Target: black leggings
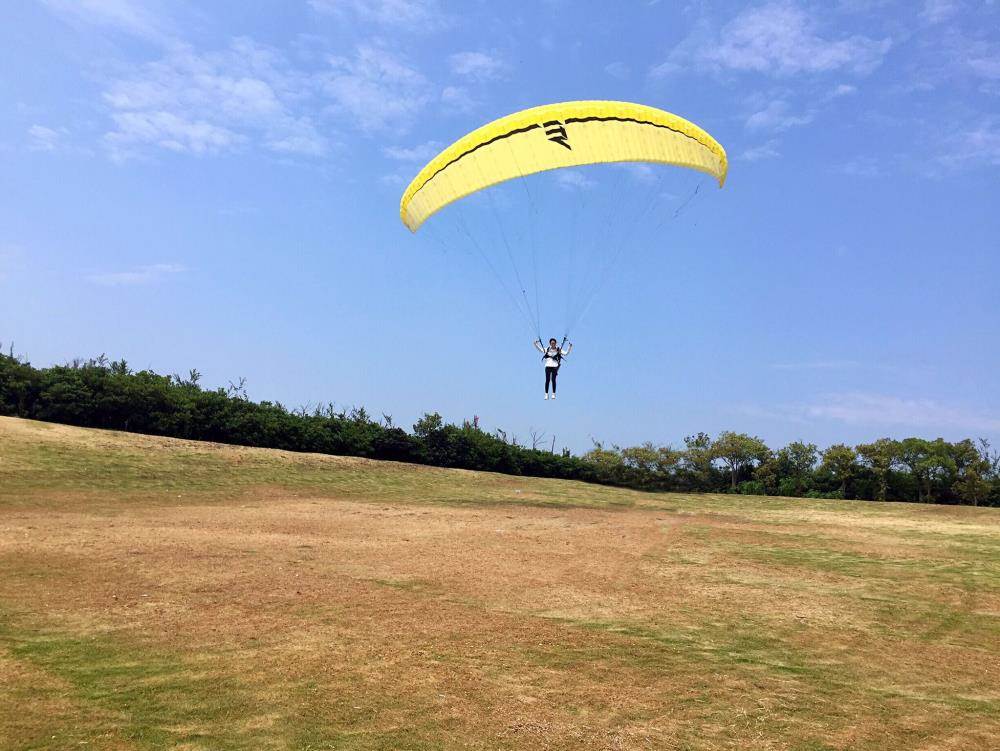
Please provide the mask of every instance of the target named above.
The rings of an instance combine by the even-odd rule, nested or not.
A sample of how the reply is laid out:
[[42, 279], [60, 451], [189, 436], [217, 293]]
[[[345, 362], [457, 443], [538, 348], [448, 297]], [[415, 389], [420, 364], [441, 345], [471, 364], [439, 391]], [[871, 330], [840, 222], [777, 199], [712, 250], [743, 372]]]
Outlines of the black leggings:
[[548, 394], [550, 382], [551, 383], [552, 393], [556, 394], [556, 384], [559, 367], [545, 367], [545, 390]]

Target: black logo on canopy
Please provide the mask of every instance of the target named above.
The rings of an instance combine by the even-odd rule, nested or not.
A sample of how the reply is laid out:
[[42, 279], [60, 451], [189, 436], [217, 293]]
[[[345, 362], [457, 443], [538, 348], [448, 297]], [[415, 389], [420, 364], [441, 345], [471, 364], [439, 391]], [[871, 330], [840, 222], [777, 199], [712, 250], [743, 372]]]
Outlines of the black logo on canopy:
[[568, 142], [568, 135], [566, 129], [559, 120], [544, 122], [545, 132], [549, 140], [562, 146], [569, 150], [573, 150], [571, 146]]

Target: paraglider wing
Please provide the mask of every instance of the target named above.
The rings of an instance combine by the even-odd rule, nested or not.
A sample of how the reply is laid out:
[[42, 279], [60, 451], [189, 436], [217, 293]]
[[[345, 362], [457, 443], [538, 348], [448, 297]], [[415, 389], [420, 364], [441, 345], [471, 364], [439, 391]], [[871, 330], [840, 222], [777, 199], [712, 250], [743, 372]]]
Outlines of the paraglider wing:
[[548, 170], [591, 164], [617, 162], [645, 162], [669, 164], [699, 170], [715, 177], [722, 187], [728, 168], [727, 156], [722, 146], [706, 132], [689, 121], [659, 109], [637, 104], [607, 101], [577, 101], [531, 108], [496, 120], [466, 135], [444, 150], [422, 169], [405, 191], [401, 201], [400, 213], [403, 223], [414, 232], [431, 216], [452, 202], [487, 187], [515, 178]]

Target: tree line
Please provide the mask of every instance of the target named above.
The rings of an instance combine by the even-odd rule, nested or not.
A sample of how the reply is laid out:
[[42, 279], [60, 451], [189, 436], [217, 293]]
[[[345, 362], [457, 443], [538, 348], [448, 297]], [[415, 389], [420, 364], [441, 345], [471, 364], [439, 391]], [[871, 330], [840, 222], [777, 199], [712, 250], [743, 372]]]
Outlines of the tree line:
[[889, 500], [1000, 506], [1000, 454], [985, 440], [880, 439], [853, 447], [841, 443], [821, 450], [814, 444], [796, 441], [774, 451], [758, 437], [726, 431], [714, 438], [703, 432], [685, 438], [683, 448], [646, 444], [624, 448], [597, 444], [582, 456], [542, 449], [543, 438], [534, 432], [528, 445], [501, 429], [484, 430], [476, 417], [459, 425], [446, 423], [438, 413], [427, 413], [407, 431], [396, 425], [388, 414], [376, 419], [363, 408], [337, 408], [333, 404], [293, 409], [276, 402], [249, 400], [243, 380], [218, 389], [202, 389], [199, 372], [193, 370], [185, 377], [132, 370], [124, 360], [112, 361], [103, 356], [45, 368], [35, 367], [12, 351], [0, 354], [0, 414], [81, 426], [260, 447], [364, 457], [531, 476], [570, 479], [654, 491], [715, 492], [885, 501]]
[[757, 495], [1000, 506], [1000, 453], [985, 439], [948, 442], [940, 438], [932, 440], [913, 437], [899, 440], [884, 438], [855, 446], [836, 444], [821, 451], [816, 444], [796, 441], [774, 451], [760, 438], [727, 430], [714, 439], [703, 432], [686, 438], [682, 449], [648, 443], [635, 447], [608, 449], [598, 444], [582, 458], [604, 467], [606, 474], [640, 479], [636, 487], [660, 490], [728, 492]]

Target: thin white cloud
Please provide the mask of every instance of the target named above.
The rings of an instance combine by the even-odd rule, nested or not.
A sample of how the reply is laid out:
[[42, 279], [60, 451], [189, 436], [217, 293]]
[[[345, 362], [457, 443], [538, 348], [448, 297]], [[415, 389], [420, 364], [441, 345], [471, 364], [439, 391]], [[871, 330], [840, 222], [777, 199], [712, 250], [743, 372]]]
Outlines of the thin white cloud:
[[52, 152], [63, 150], [66, 146], [66, 139], [70, 132], [65, 128], [52, 128], [36, 124], [28, 127], [28, 136], [29, 140], [28, 147], [31, 151]]
[[110, 272], [93, 274], [86, 277], [89, 281], [104, 286], [127, 286], [149, 284], [169, 276], [184, 272], [186, 269], [182, 266], [174, 264], [153, 264], [122, 272]]
[[568, 190], [580, 190], [589, 189], [593, 187], [597, 184], [595, 180], [589, 178], [581, 172], [576, 170], [568, 170], [564, 169], [555, 173], [555, 179], [558, 186]]
[[265, 147], [277, 153], [295, 156], [312, 157], [322, 157], [328, 154], [332, 146], [330, 140], [318, 132], [309, 118], [305, 117], [299, 117], [289, 119], [274, 131], [266, 135], [263, 140]]
[[967, 127], [948, 139], [949, 150], [940, 156], [938, 161], [947, 167], [954, 168], [977, 167], [1000, 167], [1000, 117], [984, 117], [971, 127]]
[[778, 142], [772, 139], [762, 144], [745, 149], [740, 155], [740, 159], [745, 161], [754, 162], [781, 157], [778, 148]]
[[444, 145], [441, 142], [432, 140], [411, 147], [391, 146], [383, 148], [383, 153], [391, 159], [404, 162], [427, 162], [439, 153]]
[[945, 405], [933, 399], [909, 399], [878, 394], [856, 392], [852, 393], [830, 395], [821, 402], [806, 406], [806, 417], [831, 420], [854, 424], [895, 425], [922, 428], [944, 428], [993, 431], [1000, 430], [1000, 418], [963, 408]]
[[[972, 12], [963, 24], [947, 23], [924, 34], [920, 54], [913, 58], [908, 76], [899, 86], [902, 93], [923, 92], [957, 93], [962, 90], [953, 87], [971, 82], [981, 84], [980, 91], [988, 95], [1000, 94], [1000, 46], [995, 35], [991, 37], [985, 29], [996, 25], [995, 16], [991, 19], [988, 10], [978, 16]], [[966, 97], [966, 102], [971, 103], [971, 98]]]
[[71, 22], [108, 27], [136, 36], [159, 42], [166, 42], [171, 35], [169, 23], [164, 16], [156, 12], [152, 3], [135, 0], [40, 0], [42, 4], [59, 17]]
[[309, 5], [319, 13], [336, 15], [345, 18], [351, 18], [382, 26], [417, 32], [430, 32], [444, 29], [452, 25], [453, 20], [440, 6], [438, 0], [309, 0]]
[[747, 413], [766, 418], [798, 423], [828, 421], [873, 428], [892, 427], [936, 431], [1000, 432], [1000, 417], [979, 410], [944, 404], [934, 399], [901, 397], [867, 392], [847, 392], [824, 395], [810, 403], [772, 407], [749, 406], [743, 410]]
[[332, 102], [335, 110], [350, 117], [355, 126], [366, 132], [393, 131], [405, 131], [415, 117], [431, 100], [430, 84], [422, 74], [386, 50], [370, 45], [361, 45], [352, 57], [336, 57], [330, 59], [330, 71], [323, 76], [322, 89]]
[[498, 56], [478, 51], [467, 51], [453, 54], [449, 57], [449, 65], [452, 72], [457, 75], [478, 82], [482, 82], [502, 78], [506, 74], [508, 65]]
[[793, 113], [791, 105], [783, 99], [774, 99], [764, 107], [752, 113], [747, 119], [745, 124], [748, 129], [755, 130], [766, 130], [778, 133], [796, 127], [808, 124], [815, 118], [814, 113], [803, 113], [799, 114]]
[[876, 158], [868, 156], [858, 156], [836, 165], [833, 169], [834, 172], [852, 177], [871, 178], [879, 177], [884, 174], [884, 170], [880, 162]]
[[394, 189], [406, 186], [412, 178], [412, 176], [408, 176], [401, 172], [397, 171], [398, 172], [389, 173], [384, 175], [379, 178], [381, 183]]
[[[984, 79], [988, 81], [1000, 81], [1000, 45], [996, 36], [977, 34], [962, 29], [954, 25], [950, 25], [945, 29], [931, 37], [935, 41], [930, 44], [922, 73], [930, 82], [941, 83], [952, 75], [970, 75], [975, 79]], [[985, 18], [983, 23], [989, 23]]]
[[174, 45], [164, 59], [141, 66], [132, 76], [110, 82], [103, 96], [115, 126], [104, 138], [114, 158], [133, 156], [150, 147], [197, 154], [218, 153], [256, 144], [277, 153], [317, 156], [327, 153], [330, 144], [304, 112], [304, 103], [314, 87], [311, 79], [293, 70], [281, 54], [247, 39], [237, 38], [225, 50], [202, 54], [185, 45]]
[[967, 58], [966, 64], [971, 71], [979, 77], [991, 80], [1000, 80], [1000, 53], [988, 54], [990, 53], [984, 53], [979, 55], [973, 55]]
[[826, 99], [831, 100], [855, 94], [857, 91], [857, 87], [849, 84], [839, 84], [827, 93]]
[[459, 113], [467, 113], [476, 109], [479, 105], [478, 99], [470, 93], [466, 87], [451, 85], [444, 87], [440, 95], [440, 100], [443, 106], [449, 111]]
[[925, 22], [929, 24], [938, 24], [953, 18], [958, 12], [961, 4], [955, 0], [925, 0], [919, 17]]
[[231, 149], [245, 142], [245, 138], [233, 131], [203, 120], [192, 120], [167, 111], [118, 112], [112, 116], [116, 129], [106, 134], [105, 139], [115, 156], [119, 158], [135, 155], [133, 149], [150, 145], [176, 152], [188, 152], [194, 154], [214, 153]]
[[604, 69], [607, 74], [615, 78], [622, 80], [629, 78], [631, 74], [631, 70], [629, 66], [623, 62], [619, 61], [615, 61], [607, 65]]
[[892, 45], [890, 39], [876, 39], [859, 35], [838, 38], [821, 35], [818, 22], [806, 11], [793, 2], [785, 0], [745, 9], [716, 33], [702, 26], [671, 52], [667, 60], [653, 69], [653, 75], [665, 75], [690, 66], [703, 70], [756, 72], [776, 76], [788, 76], [838, 71], [865, 74], [877, 68]]
[[625, 170], [633, 179], [641, 183], [650, 184], [657, 181], [657, 175], [655, 170], [650, 164], [640, 163], [631, 163], [627, 162], [616, 165], [621, 169]]

